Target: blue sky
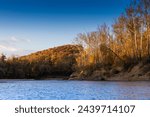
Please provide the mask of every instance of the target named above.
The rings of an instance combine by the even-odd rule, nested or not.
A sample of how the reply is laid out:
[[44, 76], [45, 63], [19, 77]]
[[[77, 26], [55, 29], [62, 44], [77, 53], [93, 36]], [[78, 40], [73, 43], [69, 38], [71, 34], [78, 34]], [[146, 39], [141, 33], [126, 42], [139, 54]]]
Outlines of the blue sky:
[[125, 7], [131, 0], [0, 0], [0, 53], [2, 52], [8, 55], [23, 55], [35, 51], [41, 50], [60, 45], [72, 43], [74, 39], [78, 33], [94, 31], [100, 25], [104, 23], [111, 25], [119, 15], [123, 12]]

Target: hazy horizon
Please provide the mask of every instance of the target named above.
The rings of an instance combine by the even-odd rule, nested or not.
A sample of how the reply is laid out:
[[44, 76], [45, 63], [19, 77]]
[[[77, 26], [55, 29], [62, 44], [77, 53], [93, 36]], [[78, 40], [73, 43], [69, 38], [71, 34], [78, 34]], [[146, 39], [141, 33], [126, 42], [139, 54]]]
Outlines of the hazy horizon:
[[33, 1], [27, 0], [12, 0], [14, 1], [8, 0], [0, 0], [0, 53], [3, 53], [9, 56], [12, 55], [24, 55], [32, 52], [41, 50], [61, 45], [66, 44], [70, 44], [78, 33], [87, 32], [93, 31], [97, 29], [98, 25], [105, 23], [110, 26], [115, 20], [124, 10], [124, 9], [131, 0], [72, 0], [31, 0]]

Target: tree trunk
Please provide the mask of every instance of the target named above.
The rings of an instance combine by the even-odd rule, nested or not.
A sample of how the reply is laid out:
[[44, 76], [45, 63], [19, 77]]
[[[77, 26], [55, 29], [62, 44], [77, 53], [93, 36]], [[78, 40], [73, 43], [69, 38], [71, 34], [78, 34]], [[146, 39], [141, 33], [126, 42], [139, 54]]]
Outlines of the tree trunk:
[[148, 34], [147, 38], [148, 36], [147, 40], [147, 42], [148, 40], [147, 45], [148, 57], [150, 57], [150, 36]]
[[[141, 29], [141, 33], [140, 44], [140, 61], [142, 59], [143, 53], [143, 38], [142, 29]], [[143, 26], [142, 24], [141, 28], [143, 27]]]
[[135, 50], [135, 57], [137, 61], [139, 57], [138, 53], [138, 50], [137, 37], [136, 25], [133, 17], [134, 32], [134, 38]]

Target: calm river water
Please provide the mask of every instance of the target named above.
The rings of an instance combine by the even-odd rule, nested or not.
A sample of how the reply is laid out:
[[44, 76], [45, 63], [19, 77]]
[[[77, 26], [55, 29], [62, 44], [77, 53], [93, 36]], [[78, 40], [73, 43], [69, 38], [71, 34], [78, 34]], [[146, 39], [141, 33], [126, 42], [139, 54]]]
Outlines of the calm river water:
[[147, 100], [145, 99], [150, 100], [150, 82], [107, 82], [87, 81], [75, 81], [45, 80], [41, 80], [37, 81], [33, 80], [28, 81], [12, 80], [0, 80], [0, 99], [3, 100], [54, 100], [119, 100], [140, 100], [138, 99]]

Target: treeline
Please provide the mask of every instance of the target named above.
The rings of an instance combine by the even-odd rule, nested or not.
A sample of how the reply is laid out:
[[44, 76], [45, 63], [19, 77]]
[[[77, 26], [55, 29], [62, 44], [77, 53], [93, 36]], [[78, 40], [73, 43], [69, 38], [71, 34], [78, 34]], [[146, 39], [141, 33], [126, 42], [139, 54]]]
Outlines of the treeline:
[[113, 27], [110, 27], [105, 24], [101, 25], [103, 26], [98, 27], [97, 31], [93, 32], [79, 34], [76, 39], [76, 42], [81, 45], [82, 45], [84, 49], [80, 54], [77, 59], [77, 70], [82, 72], [85, 70], [90, 70], [87, 72], [93, 72], [93, 71], [102, 67], [107, 67], [109, 70], [109, 67], [121, 66], [125, 69], [142, 61], [145, 61], [150, 62], [150, 0], [132, 0], [131, 4], [125, 9], [125, 12], [120, 15], [112, 26]]
[[76, 62], [76, 60], [75, 59], [79, 52], [79, 49], [83, 49], [80, 46], [76, 45], [63, 45], [65, 46], [54, 47], [56, 48], [51, 48], [47, 50], [41, 51], [31, 54], [30, 55], [17, 58], [13, 57], [7, 59], [5, 56], [5, 55], [2, 54], [0, 58], [0, 78], [8, 78], [12, 79], [16, 78], [23, 79], [23, 78], [28, 79], [40, 79], [47, 76], [68, 76], [72, 73], [74, 72], [74, 66]]

